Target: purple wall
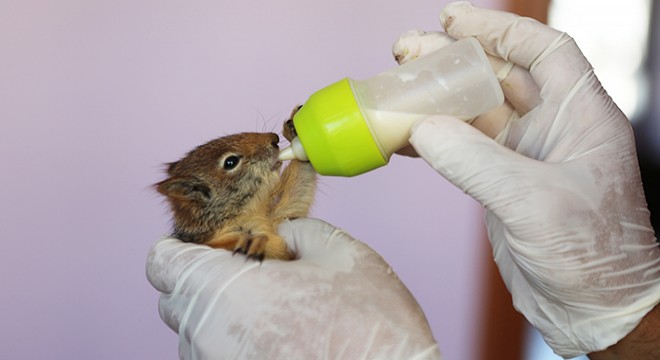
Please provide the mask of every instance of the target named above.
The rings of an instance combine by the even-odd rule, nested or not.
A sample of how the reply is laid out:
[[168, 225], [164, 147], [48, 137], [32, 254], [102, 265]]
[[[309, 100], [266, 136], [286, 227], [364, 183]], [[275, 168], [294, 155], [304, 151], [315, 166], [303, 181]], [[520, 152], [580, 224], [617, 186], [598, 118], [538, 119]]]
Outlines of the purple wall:
[[[393, 66], [389, 48], [398, 34], [411, 28], [438, 29], [437, 15], [444, 1], [430, 0], [409, 1], [353, 0], [317, 1], [288, 0], [273, 2], [262, 1], [26, 0], [0, 3], [0, 218], [3, 244], [0, 254], [0, 316], [0, 359], [176, 359], [177, 338], [157, 316], [157, 294], [145, 280], [144, 263], [149, 246], [169, 230], [166, 207], [149, 186], [161, 178], [161, 163], [175, 160], [194, 146], [212, 138], [233, 132], [278, 129], [292, 107], [316, 90], [343, 77], [364, 78]], [[353, 179], [323, 178], [313, 215], [334, 223], [371, 245], [389, 261], [423, 306], [446, 359], [470, 359], [479, 328], [478, 313], [480, 258], [487, 249], [481, 238], [481, 211], [475, 203], [418, 160], [397, 158], [387, 167]], [[498, 0], [474, 2], [486, 6], [498, 6]]]

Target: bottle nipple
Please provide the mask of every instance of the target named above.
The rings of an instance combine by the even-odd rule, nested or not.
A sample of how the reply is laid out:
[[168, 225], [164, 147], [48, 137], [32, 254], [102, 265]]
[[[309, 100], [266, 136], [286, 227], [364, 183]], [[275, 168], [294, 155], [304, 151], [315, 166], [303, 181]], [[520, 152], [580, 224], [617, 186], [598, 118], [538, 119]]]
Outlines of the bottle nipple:
[[305, 151], [298, 137], [294, 137], [291, 142], [291, 146], [283, 149], [279, 152], [278, 159], [280, 161], [292, 160], [296, 159], [302, 161], [309, 161]]

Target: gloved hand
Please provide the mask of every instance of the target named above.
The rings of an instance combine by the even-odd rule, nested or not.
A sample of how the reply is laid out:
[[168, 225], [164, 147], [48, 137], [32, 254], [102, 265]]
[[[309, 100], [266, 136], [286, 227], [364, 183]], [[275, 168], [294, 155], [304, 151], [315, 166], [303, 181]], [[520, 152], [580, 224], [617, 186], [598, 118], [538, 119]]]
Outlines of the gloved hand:
[[424, 315], [416, 301], [387, 264], [377, 253], [337, 228], [318, 220], [300, 219], [280, 225], [279, 231], [298, 258], [289, 262], [270, 260], [259, 263], [228, 252], [166, 238], [155, 244], [148, 257], [147, 276], [152, 285], [162, 293], [159, 304], [161, 319], [180, 336], [179, 350], [181, 359], [350, 359], [368, 358], [415, 359], [439, 359], [440, 355]]
[[[602, 87], [588, 62], [570, 37], [533, 20], [503, 12], [475, 8], [465, 1], [448, 5], [441, 14], [441, 20], [448, 34], [455, 38], [476, 37], [490, 54], [513, 63], [501, 82], [507, 101], [502, 107], [477, 119], [470, 125], [454, 118], [439, 116], [420, 121], [412, 128], [410, 141], [417, 153], [443, 176], [485, 206], [488, 232], [499, 270], [513, 298], [514, 305], [537, 328], [557, 354], [568, 357], [604, 349], [626, 336], [660, 300], [660, 252], [654, 236], [642, 187], [631, 125]], [[419, 46], [435, 37], [423, 35], [415, 41], [409, 35], [394, 46], [403, 60], [414, 52], [426, 52], [434, 46]], [[501, 59], [494, 67], [506, 66]]]

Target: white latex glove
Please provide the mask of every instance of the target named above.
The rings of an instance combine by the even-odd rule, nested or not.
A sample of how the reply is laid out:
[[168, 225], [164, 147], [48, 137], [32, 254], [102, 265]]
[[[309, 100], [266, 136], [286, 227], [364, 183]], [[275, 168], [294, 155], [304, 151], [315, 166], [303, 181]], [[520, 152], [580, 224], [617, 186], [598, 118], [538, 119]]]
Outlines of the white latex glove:
[[281, 224], [279, 231], [298, 258], [289, 262], [266, 260], [262, 264], [228, 252], [166, 238], [155, 244], [150, 253], [147, 264], [147, 276], [152, 285], [162, 293], [159, 304], [161, 317], [167, 325], [179, 334], [180, 359], [439, 359], [440, 355], [423, 312], [408, 290], [384, 260], [364, 244], [352, 238], [341, 230], [319, 220], [301, 219]]
[[[475, 8], [465, 1], [448, 5], [441, 14], [441, 20], [448, 34], [455, 38], [475, 36], [489, 53], [516, 64], [501, 84], [508, 102], [503, 107], [477, 119], [472, 126], [451, 117], [435, 117], [418, 122], [412, 130], [410, 141], [419, 155], [441, 174], [485, 206], [488, 232], [498, 267], [513, 298], [514, 305], [538, 329], [556, 353], [569, 357], [604, 349], [626, 336], [660, 300], [660, 254], [651, 225], [640, 177], [631, 125], [602, 87], [588, 62], [570, 37], [533, 20], [503, 12]], [[394, 46], [405, 49], [408, 39]]]

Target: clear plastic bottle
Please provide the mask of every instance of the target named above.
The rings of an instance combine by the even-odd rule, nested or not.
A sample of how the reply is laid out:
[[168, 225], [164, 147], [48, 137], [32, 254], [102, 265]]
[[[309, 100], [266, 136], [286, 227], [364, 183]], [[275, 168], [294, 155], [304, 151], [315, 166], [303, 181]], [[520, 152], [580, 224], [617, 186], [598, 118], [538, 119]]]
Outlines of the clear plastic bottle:
[[410, 128], [416, 120], [432, 115], [443, 114], [469, 120], [502, 104], [504, 97], [498, 81], [483, 50], [475, 38], [465, 38], [424, 56], [365, 80], [344, 79], [314, 93], [295, 115], [293, 120], [298, 137], [293, 140], [291, 146], [280, 151], [280, 160], [296, 159], [310, 161], [319, 174], [323, 175], [350, 176], [361, 174], [387, 164], [393, 153], [408, 145]]

